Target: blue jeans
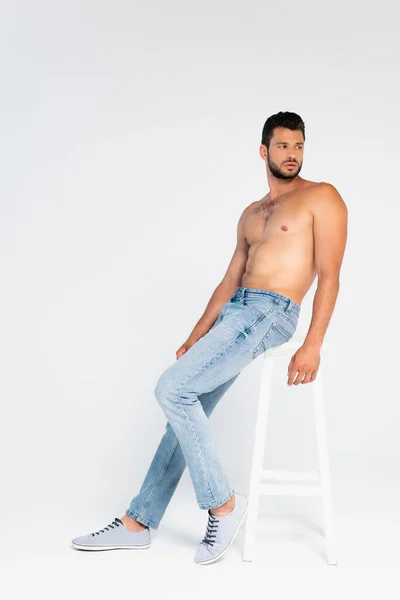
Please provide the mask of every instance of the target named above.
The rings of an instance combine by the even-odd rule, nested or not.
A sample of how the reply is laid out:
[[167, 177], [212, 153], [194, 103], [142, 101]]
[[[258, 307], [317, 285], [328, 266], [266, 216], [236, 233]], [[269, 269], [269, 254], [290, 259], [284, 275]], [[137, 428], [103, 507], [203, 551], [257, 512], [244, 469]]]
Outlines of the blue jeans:
[[200, 509], [209, 509], [224, 504], [234, 493], [220, 462], [210, 424], [208, 419], [220, 399], [245, 367], [266, 350], [287, 342], [293, 335], [297, 327], [301, 307], [292, 300], [278, 293], [259, 289], [238, 287], [234, 295], [223, 306], [216, 321], [208, 332], [161, 374], [155, 388], [155, 396], [167, 419], [166, 432], [162, 437], [139, 492], [132, 500], [126, 514], [148, 527], [157, 528], [187, 465]]

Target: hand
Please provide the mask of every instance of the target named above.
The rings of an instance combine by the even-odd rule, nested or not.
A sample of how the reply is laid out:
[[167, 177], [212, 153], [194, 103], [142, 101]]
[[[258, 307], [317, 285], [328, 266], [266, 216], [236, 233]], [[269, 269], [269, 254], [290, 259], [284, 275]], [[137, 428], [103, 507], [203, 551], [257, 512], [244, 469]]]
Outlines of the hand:
[[195, 344], [197, 340], [195, 340], [188, 338], [177, 351], [176, 354], [176, 358], [178, 359], [185, 353]]
[[320, 362], [320, 348], [312, 345], [303, 344], [292, 357], [288, 367], [288, 385], [292, 385], [293, 382], [296, 386], [300, 383], [304, 384], [315, 381]]

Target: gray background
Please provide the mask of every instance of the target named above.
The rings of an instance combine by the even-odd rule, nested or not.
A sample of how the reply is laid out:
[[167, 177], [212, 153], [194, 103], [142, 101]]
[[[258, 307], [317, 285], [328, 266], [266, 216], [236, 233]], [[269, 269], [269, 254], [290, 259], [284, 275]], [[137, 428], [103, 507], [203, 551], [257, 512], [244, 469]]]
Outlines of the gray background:
[[[395, 567], [395, 533], [399, 526], [399, 408], [397, 382], [399, 318], [398, 305], [399, 50], [395, 2], [381, 2], [378, 7], [358, 2], [324, 6], [313, 2], [274, 4], [259, 2], [112, 2], [39, 0], [35, 2], [1, 2], [1, 172], [0, 245], [1, 477], [5, 492], [0, 500], [4, 532], [2, 554], [9, 574], [16, 575], [22, 539], [49, 541], [43, 553], [25, 545], [23, 557], [36, 558], [33, 581], [44, 582], [43, 556], [58, 552], [74, 562], [82, 558], [68, 548], [70, 537], [100, 528], [116, 516], [121, 517], [140, 486], [165, 427], [165, 418], [152, 393], [156, 382], [194, 326], [225, 271], [235, 246], [237, 221], [244, 207], [268, 192], [264, 163], [258, 155], [262, 126], [268, 116], [283, 109], [299, 113], [307, 126], [302, 177], [335, 184], [349, 208], [349, 233], [338, 300], [329, 327], [323, 357], [325, 399], [339, 555], [346, 566], [371, 569]], [[317, 467], [310, 385], [286, 387], [286, 363], [276, 370], [265, 460], [266, 466], [304, 469]], [[261, 358], [247, 368], [217, 406], [211, 420], [223, 462], [235, 489], [247, 494]], [[192, 569], [191, 554], [205, 526], [206, 513], [198, 509], [187, 470], [164, 518], [173, 533], [181, 526], [192, 535], [175, 567]], [[310, 520], [316, 519], [319, 502], [273, 499], [260, 503], [260, 512], [308, 510]], [[304, 337], [310, 323], [315, 283], [302, 303], [299, 331]], [[197, 532], [177, 518], [184, 504]], [[293, 557], [294, 566], [305, 551], [299, 547]], [[155, 568], [148, 555], [140, 568]], [[288, 554], [282, 549], [282, 566], [288, 567]], [[239, 543], [235, 563], [242, 568]], [[278, 556], [272, 539], [271, 560]], [[317, 569], [325, 561], [317, 555]], [[182, 539], [174, 550], [182, 552]]]

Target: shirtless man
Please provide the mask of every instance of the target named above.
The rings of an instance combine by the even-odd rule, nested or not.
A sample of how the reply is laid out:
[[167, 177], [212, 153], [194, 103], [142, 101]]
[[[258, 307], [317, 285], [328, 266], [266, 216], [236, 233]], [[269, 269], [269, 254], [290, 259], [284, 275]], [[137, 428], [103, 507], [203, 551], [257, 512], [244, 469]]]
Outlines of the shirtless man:
[[299, 129], [287, 128], [285, 120], [297, 122], [294, 113], [278, 113], [265, 122], [259, 153], [265, 164], [270, 192], [263, 198], [250, 204], [241, 214], [237, 229], [237, 244], [232, 258], [224, 277], [211, 297], [204, 313], [187, 340], [177, 351], [178, 358], [207, 332], [219, 313], [222, 305], [232, 296], [238, 286], [273, 291], [288, 297], [300, 304], [318, 274], [318, 286], [314, 297], [313, 312], [309, 330], [302, 346], [294, 355], [288, 367], [288, 385], [311, 382], [315, 380], [320, 362], [320, 348], [334, 308], [339, 289], [339, 275], [347, 239], [347, 208], [337, 189], [329, 183], [308, 181], [299, 176], [303, 161], [305, 136], [300, 122]]
[[91, 550], [150, 547], [150, 528], [157, 528], [184, 470], [188, 466], [200, 509], [208, 510], [207, 530], [204, 537], [197, 547], [194, 561], [201, 566], [216, 561], [227, 551], [247, 510], [247, 497], [233, 490], [221, 465], [208, 419], [218, 402], [246, 365], [268, 349], [286, 342], [296, 330], [301, 302], [318, 274], [318, 285], [314, 300], [311, 324], [303, 344], [292, 357], [288, 369], [288, 385], [315, 381], [320, 361], [320, 348], [335, 305], [339, 287], [339, 275], [347, 237], [347, 207], [333, 184], [309, 181], [299, 176], [303, 161], [305, 136], [303, 120], [295, 113], [281, 112], [270, 117], [263, 126], [260, 155], [265, 162], [270, 191], [265, 197], [252, 203], [243, 210], [237, 226], [237, 245], [224, 277], [213, 293], [203, 314], [186, 341], [176, 352], [177, 359], [159, 378], [155, 391], [156, 397], [168, 420], [165, 433], [160, 442], [140, 490], [121, 519], [117, 517], [106, 528], [71, 541], [75, 548]]

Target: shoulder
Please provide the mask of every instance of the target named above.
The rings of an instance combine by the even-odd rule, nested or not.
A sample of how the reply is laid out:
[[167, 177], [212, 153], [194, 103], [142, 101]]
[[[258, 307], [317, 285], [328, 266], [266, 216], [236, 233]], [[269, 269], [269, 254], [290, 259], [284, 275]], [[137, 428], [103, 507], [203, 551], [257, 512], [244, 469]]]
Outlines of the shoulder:
[[326, 182], [321, 182], [311, 187], [310, 196], [311, 207], [313, 214], [321, 213], [323, 211], [338, 210], [347, 213], [347, 207], [345, 202], [338, 190], [333, 184]]
[[252, 202], [248, 205], [246, 207], [239, 209], [241, 210], [240, 219], [243, 220], [248, 216], [256, 212], [257, 208], [263, 200], [258, 200]]

